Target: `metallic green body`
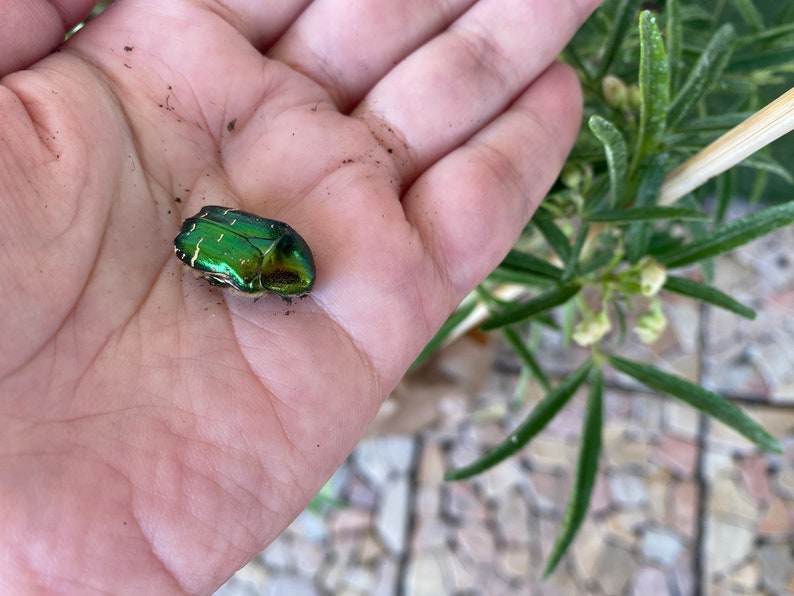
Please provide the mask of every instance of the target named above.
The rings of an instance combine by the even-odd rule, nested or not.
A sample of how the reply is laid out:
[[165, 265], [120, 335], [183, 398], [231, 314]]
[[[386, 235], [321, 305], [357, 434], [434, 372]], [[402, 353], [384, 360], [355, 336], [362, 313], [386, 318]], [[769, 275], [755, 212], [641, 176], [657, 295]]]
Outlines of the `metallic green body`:
[[252, 297], [259, 297], [273, 292], [286, 299], [307, 294], [311, 291], [315, 277], [315, 266], [311, 251], [304, 239], [285, 223], [260, 217], [244, 211], [216, 206], [206, 206], [195, 216], [185, 220], [174, 242], [176, 256], [211, 284], [225, 287], [237, 293]]

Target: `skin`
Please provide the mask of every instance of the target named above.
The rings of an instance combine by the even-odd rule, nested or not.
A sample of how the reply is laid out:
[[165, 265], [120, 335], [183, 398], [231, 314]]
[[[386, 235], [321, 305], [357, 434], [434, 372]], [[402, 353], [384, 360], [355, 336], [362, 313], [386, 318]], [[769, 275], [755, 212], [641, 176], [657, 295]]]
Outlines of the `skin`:
[[[346, 0], [274, 3], [122, 0], [53, 53], [63, 36], [91, 7], [86, 1], [0, 0], [0, 202], [0, 428], [0, 584], [12, 592], [209, 593], [273, 539], [297, 515], [359, 440], [383, 400], [450, 311], [505, 255], [556, 176], [580, 126], [581, 100], [575, 76], [553, 59], [598, 2], [591, 0], [466, 0], [350, 3]], [[207, 204], [224, 204], [290, 223], [313, 249], [319, 274], [313, 294], [288, 308], [277, 296], [254, 301], [211, 288], [174, 257], [172, 242], [181, 222]]]

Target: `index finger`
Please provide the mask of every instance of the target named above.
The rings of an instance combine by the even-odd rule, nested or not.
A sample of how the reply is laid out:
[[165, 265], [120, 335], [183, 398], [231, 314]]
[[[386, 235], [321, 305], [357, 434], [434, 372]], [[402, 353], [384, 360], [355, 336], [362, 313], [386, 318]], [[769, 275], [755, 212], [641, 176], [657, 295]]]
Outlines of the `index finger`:
[[[541, 73], [546, 70], [591, 11], [597, 6], [599, 0], [502, 0], [479, 2], [451, 25], [449, 29], [410, 55], [374, 87], [354, 113], [366, 121], [385, 141], [396, 155], [395, 163], [400, 168], [403, 180], [412, 180], [433, 163], [481, 129], [506, 108]], [[394, 139], [387, 138], [393, 130]]]

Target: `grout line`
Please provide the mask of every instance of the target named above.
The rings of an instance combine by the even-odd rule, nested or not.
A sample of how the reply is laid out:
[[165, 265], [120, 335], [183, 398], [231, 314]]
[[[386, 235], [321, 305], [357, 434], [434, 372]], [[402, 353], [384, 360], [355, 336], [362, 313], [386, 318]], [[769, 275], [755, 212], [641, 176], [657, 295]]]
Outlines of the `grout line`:
[[[696, 485], [696, 524], [693, 549], [693, 596], [701, 596], [705, 593], [709, 593], [708, 585], [706, 558], [706, 531], [707, 505], [709, 497], [709, 488], [706, 473], [706, 465], [708, 435], [710, 430], [710, 419], [704, 413], [698, 413], [697, 450], [697, 459], [694, 477], [694, 481]], [[708, 366], [704, 354], [707, 344], [707, 333], [709, 313], [709, 308], [701, 303], [699, 310], [698, 333], [697, 343], [698, 357], [698, 382], [702, 384], [704, 373], [704, 369]]]
[[414, 436], [414, 447], [410, 467], [407, 472], [409, 484], [407, 510], [407, 517], [404, 530], [404, 547], [397, 564], [395, 595], [407, 594], [407, 572], [413, 553], [414, 537], [417, 521], [416, 505], [419, 486], [419, 472], [425, 443], [423, 434], [419, 433]]

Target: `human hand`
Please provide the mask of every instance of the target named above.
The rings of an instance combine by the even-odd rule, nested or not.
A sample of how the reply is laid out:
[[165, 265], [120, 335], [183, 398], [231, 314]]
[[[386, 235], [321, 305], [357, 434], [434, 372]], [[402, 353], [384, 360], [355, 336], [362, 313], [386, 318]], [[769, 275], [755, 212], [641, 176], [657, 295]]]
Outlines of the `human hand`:
[[[294, 518], [356, 444], [380, 405], [420, 350], [457, 304], [503, 258], [555, 178], [579, 128], [581, 99], [574, 74], [552, 61], [596, 4], [596, 0], [530, 0], [352, 3], [339, 0], [269, 3], [120, 0], [53, 54], [48, 51], [90, 7], [91, 2], [60, 0], [56, 5], [64, 22], [33, 18], [45, 2], [19, 2], [5, 10], [14, 28], [0, 35], [0, 69], [30, 68], [6, 75], [0, 88], [0, 304], [0, 449], [1, 585], [21, 591], [37, 589], [152, 593], [209, 592], [272, 540]], [[181, 222], [207, 204], [229, 205], [290, 223], [314, 250], [318, 275], [313, 293], [288, 307], [274, 295], [257, 301], [229, 295], [197, 278], [173, 256], [173, 241]]]

